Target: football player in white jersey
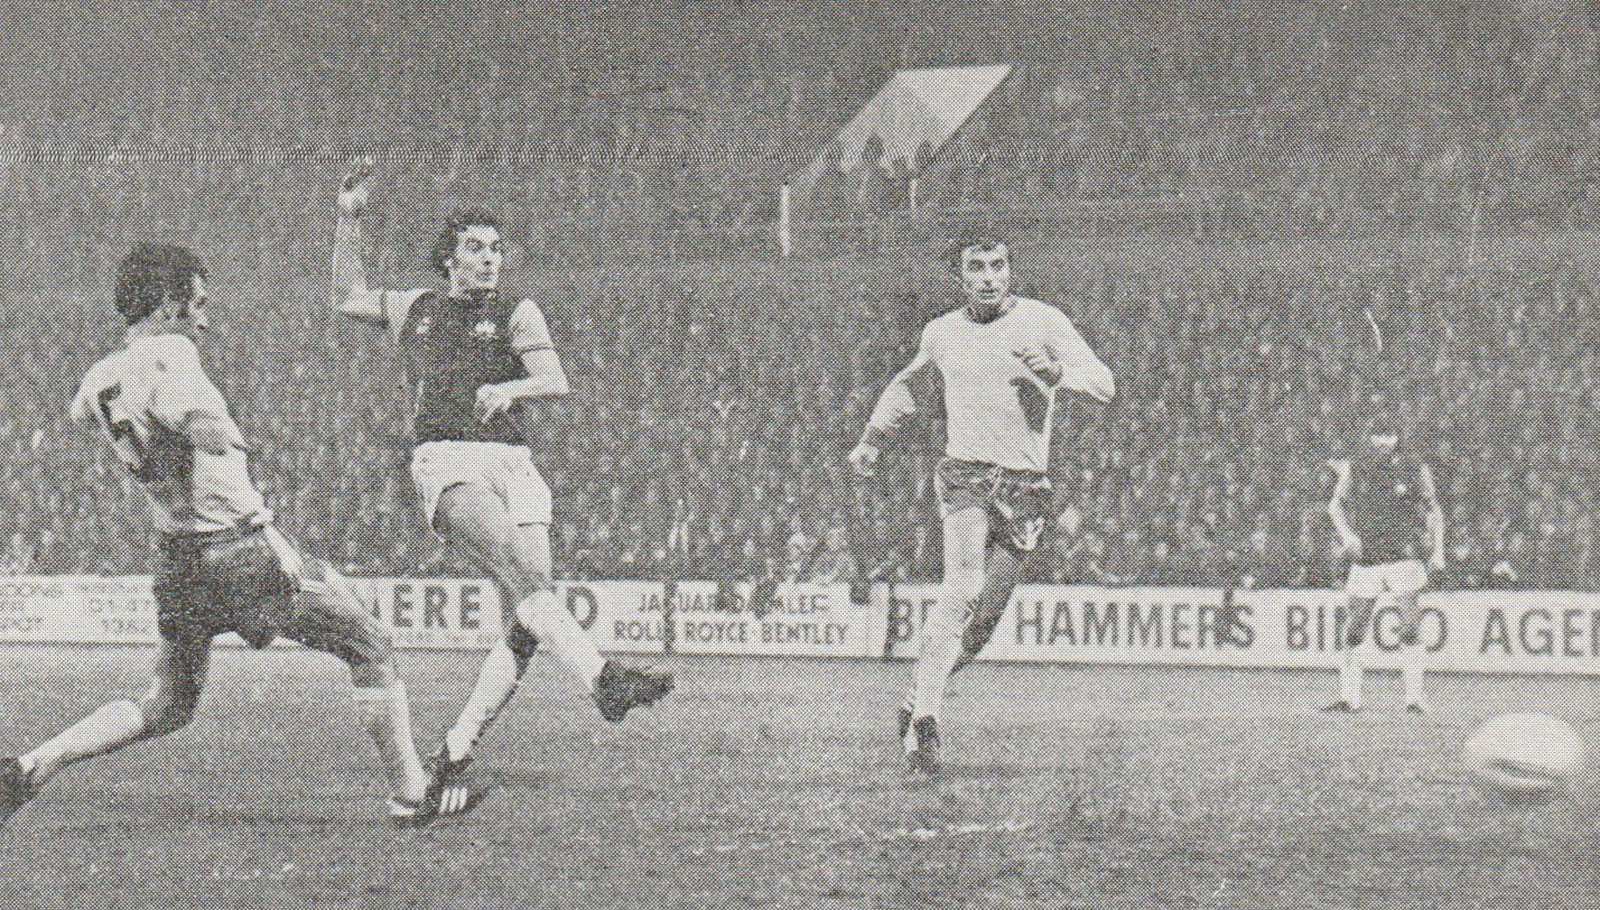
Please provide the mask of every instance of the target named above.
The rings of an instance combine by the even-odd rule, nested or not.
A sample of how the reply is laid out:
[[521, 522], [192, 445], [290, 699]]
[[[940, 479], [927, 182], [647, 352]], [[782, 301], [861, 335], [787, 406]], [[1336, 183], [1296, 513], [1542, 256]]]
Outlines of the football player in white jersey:
[[1104, 403], [1115, 394], [1112, 372], [1095, 356], [1066, 315], [1051, 305], [1012, 294], [1012, 257], [1006, 243], [984, 239], [958, 243], [950, 261], [967, 299], [966, 306], [935, 318], [924, 328], [918, 353], [892, 380], [877, 402], [862, 439], [848, 457], [859, 474], [873, 473], [882, 445], [917, 407], [910, 384], [919, 373], [936, 370], [942, 380], [947, 426], [947, 448], [937, 473], [944, 529], [944, 578], [937, 604], [925, 624], [911, 692], [899, 713], [899, 733], [912, 769], [931, 773], [939, 767], [939, 718], [950, 675], [984, 648], [1052, 517], [1053, 495], [1049, 474], [1051, 432], [1060, 393], [1078, 393]]
[[392, 792], [388, 811], [395, 822], [408, 825], [437, 817], [419, 811], [429, 779], [415, 751], [407, 693], [394, 672], [390, 631], [373, 619], [346, 581], [324, 562], [303, 557], [273, 525], [273, 517], [248, 473], [246, 445], [222, 396], [202, 368], [195, 339], [207, 326], [205, 268], [188, 249], [148, 244], [136, 248], [120, 263], [115, 304], [127, 322], [126, 345], [89, 369], [70, 407], [74, 420], [99, 435], [146, 490], [161, 539], [161, 557], [154, 584], [159, 640], [153, 683], [141, 700], [116, 700], [21, 757], [0, 759], [0, 821], [12, 813], [69, 764], [175, 731], [190, 720], [205, 679], [213, 637], [232, 631], [260, 649], [281, 635], [338, 656], [349, 665], [355, 697], [386, 764]]
[[535, 466], [520, 421], [529, 418], [528, 402], [568, 394], [568, 383], [542, 313], [535, 301], [500, 294], [499, 283], [504, 247], [498, 221], [486, 211], [458, 213], [446, 223], [433, 248], [430, 261], [449, 287], [398, 292], [370, 288], [361, 256], [361, 218], [369, 201], [369, 159], [343, 181], [338, 198], [331, 302], [338, 314], [387, 328], [403, 356], [409, 390], [414, 402], [412, 472], [429, 526], [496, 580], [515, 610], [504, 637], [488, 654], [472, 694], [435, 755], [426, 806], [452, 805], [467, 791], [461, 773], [471, 761], [471, 751], [514, 694], [539, 641], [545, 641], [555, 659], [577, 678], [607, 721], [620, 722], [632, 707], [654, 703], [672, 689], [672, 674], [636, 668], [603, 658], [593, 640], [554, 595], [550, 546], [551, 492]]

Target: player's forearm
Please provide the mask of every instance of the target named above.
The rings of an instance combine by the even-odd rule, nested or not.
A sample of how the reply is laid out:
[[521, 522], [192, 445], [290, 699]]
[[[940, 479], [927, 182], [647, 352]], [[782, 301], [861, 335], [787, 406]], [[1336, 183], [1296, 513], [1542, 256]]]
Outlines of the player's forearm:
[[365, 266], [361, 256], [362, 231], [359, 217], [340, 212], [337, 217], [331, 266], [330, 306], [340, 314], [365, 321], [382, 318], [381, 308], [372, 299]]
[[1111, 370], [1083, 344], [1077, 355], [1064, 361], [1062, 375], [1056, 387], [1082, 394], [1102, 403], [1110, 401], [1115, 396], [1115, 381]]
[[864, 429], [860, 441], [865, 444], [880, 448], [893, 437], [906, 418], [914, 412], [914, 408], [905, 405], [897, 396], [893, 399], [887, 394], [879, 403]]
[[563, 396], [570, 393], [569, 384], [564, 374], [546, 374], [532, 376], [497, 384], [493, 387], [501, 394], [508, 398], [517, 400], [531, 398], [556, 397]]
[[1336, 498], [1329, 501], [1328, 513], [1336, 532], [1342, 540], [1346, 541], [1357, 538], [1353, 528], [1350, 523], [1341, 498]]
[[908, 381], [912, 370], [908, 368], [895, 377], [881, 395], [873, 410], [862, 436], [862, 442], [881, 447], [917, 409]]

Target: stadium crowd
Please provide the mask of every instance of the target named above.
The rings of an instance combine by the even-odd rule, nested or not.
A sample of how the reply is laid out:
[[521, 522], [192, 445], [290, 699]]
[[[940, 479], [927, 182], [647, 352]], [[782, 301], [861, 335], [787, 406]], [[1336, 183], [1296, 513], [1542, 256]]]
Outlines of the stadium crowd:
[[[1293, 20], [1224, 5], [1197, 21], [1176, 5], [1018, 3], [1020, 25], [934, 40], [904, 22], [900, 4], [853, 4], [844, 33], [798, 28], [801, 5], [761, 5], [752, 29], [678, 8], [661, 22], [585, 21], [591, 41], [563, 43], [530, 26], [441, 55], [425, 21], [406, 16], [378, 27], [328, 14], [292, 33], [272, 21], [218, 20], [196, 37], [157, 17], [70, 38], [100, 57], [156, 45], [145, 80], [125, 94], [100, 70], [39, 67], [26, 40], [0, 79], [9, 119], [0, 130], [0, 237], [7, 249], [0, 350], [13, 372], [0, 405], [0, 572], [143, 572], [148, 558], [132, 482], [76, 436], [63, 417], [71, 383], [116, 336], [106, 303], [114, 261], [139, 239], [189, 243], [212, 263], [220, 327], [207, 357], [259, 452], [256, 475], [294, 535], [358, 573], [464, 572], [420, 526], [404, 466], [405, 416], [392, 353], [379, 336], [329, 317], [324, 292], [331, 183], [359, 150], [378, 154], [384, 190], [373, 204], [377, 262], [391, 283], [424, 282], [419, 253], [446, 211], [472, 201], [503, 211], [514, 247], [508, 282], [544, 303], [576, 393], [534, 425], [536, 456], [557, 494], [558, 571], [582, 577], [924, 579], [941, 571], [933, 487], [937, 419], [917, 427], [876, 482], [851, 480], [841, 458], [923, 321], [952, 302], [935, 242], [953, 226], [988, 223], [1017, 241], [1024, 291], [1063, 305], [1118, 376], [1119, 396], [1109, 408], [1069, 408], [1060, 436], [1063, 528], [1040, 571], [1055, 581], [1319, 586], [1333, 579], [1325, 464], [1358, 434], [1377, 394], [1404, 416], [1443, 484], [1453, 585], [1595, 588], [1597, 308], [1592, 235], [1600, 208], [1586, 131], [1594, 101], [1594, 37], [1578, 16], [1541, 21], [1498, 4], [1423, 4], [1357, 14], [1338, 4], [1310, 4]], [[843, 163], [801, 207], [801, 257], [781, 263], [770, 252], [777, 181], [806, 164], [843, 118], [898, 67], [994, 58], [1031, 59], [937, 161]], [[409, 48], [399, 74], [374, 82], [363, 40]], [[916, 210], [904, 189], [912, 173], [927, 187]], [[1109, 14], [1141, 27], [1080, 28]], [[1366, 311], [1381, 325], [1385, 352], [1377, 356]], [[241, 34], [254, 35], [254, 54], [229, 53]], [[1136, 48], [1114, 36], [1156, 35]], [[468, 86], [440, 101], [438, 84]]]
[[[1176, 270], [1054, 257], [1036, 240], [1021, 243], [1025, 291], [1062, 303], [1119, 376], [1119, 398], [1107, 408], [1069, 407], [1058, 436], [1064, 529], [1041, 569], [1050, 580], [1172, 584], [1319, 585], [1333, 578], [1326, 461], [1359, 437], [1377, 394], [1401, 405], [1410, 436], [1435, 465], [1449, 519], [1450, 585], [1597, 586], [1595, 543], [1600, 302], [1591, 272], [1542, 260], [1486, 271], [1480, 280], [1403, 257], [1364, 273], [1220, 265]], [[574, 577], [851, 580], [937, 577], [940, 557], [931, 473], [939, 434], [936, 414], [908, 435], [880, 480], [853, 480], [841, 458], [923, 320], [953, 300], [932, 254], [923, 269], [892, 262], [765, 263], [731, 274], [538, 276], [576, 393], [530, 424], [536, 455], [557, 495], [557, 566]], [[383, 338], [332, 320], [313, 280], [223, 289], [238, 266], [222, 265], [213, 367], [259, 451], [255, 473], [294, 534], [358, 572], [463, 572], [420, 527], [404, 466], [404, 403]], [[88, 298], [62, 313], [7, 302], [4, 352], [19, 371], [0, 413], [1, 493], [7, 572], [120, 572], [146, 569], [137, 491], [109, 460], [78, 440], [62, 416], [69, 383], [113, 328]], [[1377, 355], [1367, 312], [1383, 327], [1384, 351]]]

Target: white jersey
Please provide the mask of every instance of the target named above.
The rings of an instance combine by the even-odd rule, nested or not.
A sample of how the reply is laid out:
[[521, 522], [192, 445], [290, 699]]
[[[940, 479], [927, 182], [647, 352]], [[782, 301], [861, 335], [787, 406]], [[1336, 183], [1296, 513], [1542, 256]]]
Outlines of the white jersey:
[[[896, 376], [880, 399], [869, 423], [869, 431], [887, 434], [916, 409], [907, 381], [918, 371], [932, 367], [941, 374], [947, 423], [947, 456], [1017, 470], [1048, 472], [1049, 444], [1058, 391], [1075, 391], [1102, 401], [1110, 400], [1115, 388], [1110, 370], [1094, 355], [1066, 315], [1057, 308], [1036, 300], [1017, 297], [1011, 309], [987, 324], [973, 320], [964, 307], [935, 318], [925, 327], [916, 359]], [[1026, 367], [1018, 353], [1032, 347], [1052, 350], [1061, 365], [1062, 375], [1056, 387], [1049, 387]]]
[[244, 523], [265, 523], [273, 518], [248, 473], [246, 452], [237, 447], [220, 456], [196, 449], [185, 432], [186, 423], [196, 414], [221, 419], [242, 446], [242, 441], [221, 394], [205, 374], [194, 342], [180, 334], [167, 334], [133, 339], [125, 348], [106, 357], [89, 369], [71, 406], [74, 421], [97, 428], [117, 456], [142, 484], [155, 508], [157, 530], [165, 534], [190, 534], [221, 530]]

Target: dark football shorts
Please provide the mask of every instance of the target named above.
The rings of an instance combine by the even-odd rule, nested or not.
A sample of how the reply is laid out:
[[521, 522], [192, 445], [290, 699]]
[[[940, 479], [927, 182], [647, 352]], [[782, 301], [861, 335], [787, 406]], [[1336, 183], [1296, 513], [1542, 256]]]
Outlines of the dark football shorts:
[[1054, 492], [1049, 478], [1041, 473], [1003, 468], [987, 464], [945, 457], [938, 466], [937, 476], [943, 514], [973, 506], [981, 506], [987, 510], [990, 519], [989, 544], [1001, 546], [1023, 557], [1038, 549], [1054, 522]]
[[301, 589], [296, 564], [300, 556], [271, 526], [222, 535], [166, 538], [162, 543], [160, 564], [154, 582], [158, 630], [163, 638], [175, 642], [208, 640], [223, 633], [235, 632], [254, 648], [267, 647], [289, 622], [293, 609], [293, 596]]

